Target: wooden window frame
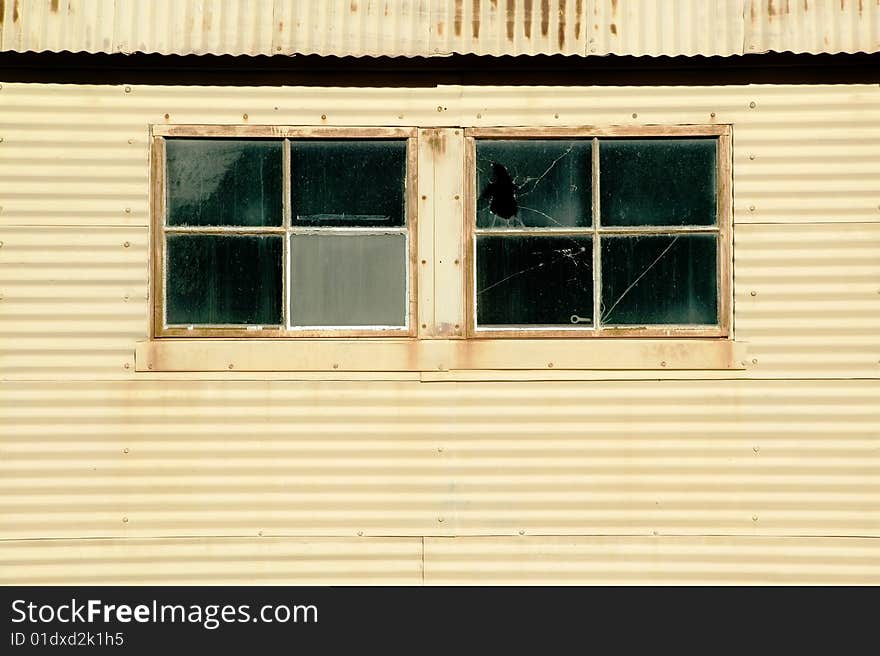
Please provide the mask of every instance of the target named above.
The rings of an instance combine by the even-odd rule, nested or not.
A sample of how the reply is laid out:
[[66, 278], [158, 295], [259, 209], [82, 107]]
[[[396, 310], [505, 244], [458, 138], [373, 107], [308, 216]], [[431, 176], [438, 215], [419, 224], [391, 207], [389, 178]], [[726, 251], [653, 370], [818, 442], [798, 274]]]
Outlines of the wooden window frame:
[[[315, 127], [260, 125], [154, 125], [151, 129], [151, 275], [151, 339], [172, 338], [282, 338], [286, 339], [309, 338], [413, 338], [417, 336], [418, 318], [418, 285], [417, 264], [418, 259], [417, 196], [418, 174], [418, 130], [414, 128], [338, 127]], [[299, 328], [289, 325], [290, 274], [290, 235], [295, 234], [405, 234], [407, 241], [407, 290], [405, 327], [309, 327]], [[183, 328], [165, 324], [166, 299], [165, 294], [165, 236], [169, 234], [218, 234], [277, 235], [283, 238], [282, 314], [284, 323], [281, 327], [198, 326]], [[291, 174], [289, 145], [292, 139], [406, 139], [405, 203], [405, 226], [401, 229], [296, 229], [291, 222], [290, 192]], [[282, 225], [278, 227], [215, 226], [185, 227], [167, 225], [167, 185], [165, 139], [178, 138], [257, 139], [274, 140], [282, 142]]]
[[[465, 179], [466, 303], [466, 339], [588, 338], [642, 337], [687, 338], [731, 338], [732, 274], [731, 256], [732, 250], [732, 200], [731, 125], [630, 126], [563, 128], [470, 128], [464, 130], [466, 161]], [[538, 327], [478, 327], [476, 321], [476, 234], [569, 234], [561, 230], [478, 229], [476, 223], [476, 140], [555, 139], [562, 138], [593, 140], [591, 181], [592, 197], [592, 224], [589, 230], [572, 230], [571, 234], [592, 234], [593, 250], [594, 317], [598, 316], [601, 299], [601, 268], [600, 235], [699, 234], [717, 234], [716, 267], [718, 325], [655, 325], [616, 327], [591, 326], [558, 328]], [[600, 173], [598, 139], [615, 138], [685, 138], [715, 137], [718, 142], [716, 168], [716, 226], [642, 227], [602, 228], [599, 218], [600, 209], [598, 182]]]

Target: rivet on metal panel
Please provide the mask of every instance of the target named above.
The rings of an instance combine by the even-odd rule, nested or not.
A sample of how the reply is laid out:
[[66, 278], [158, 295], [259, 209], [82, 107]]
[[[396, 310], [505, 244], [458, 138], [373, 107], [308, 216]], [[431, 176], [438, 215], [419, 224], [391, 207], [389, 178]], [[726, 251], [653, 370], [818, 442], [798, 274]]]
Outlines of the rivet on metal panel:
[[125, 86], [124, 91], [126, 93], [130, 93], [131, 91], [132, 90], [130, 86]]
[[557, 119], [559, 119], [559, 115], [557, 112], [555, 115], [554, 113], [554, 118]]
[[272, 108], [275, 110], [273, 111], [277, 111], [280, 109], [278, 108], [280, 107], [276, 106]]
[[477, 119], [481, 119], [482, 118], [482, 114], [481, 113], [477, 113], [476, 116]]
[[231, 362], [228, 366], [228, 369], [232, 370], [234, 368], [234, 364], [232, 363]]
[[153, 365], [152, 363], [148, 363], [148, 370], [152, 370], [153, 369]]
[[130, 214], [131, 213], [131, 209], [130, 207], [126, 207], [124, 210], [124, 211], [126, 214]]
[[334, 368], [332, 369], [337, 369], [339, 368], [339, 364], [337, 363], [333, 363], [332, 367]]
[[128, 523], [129, 519], [127, 517], [123, 517], [122, 520], [123, 523]]
[[422, 265], [425, 265], [426, 264], [426, 260], [424, 259], [422, 259], [421, 262]]
[[754, 205], [750, 205], [749, 207], [749, 211], [754, 212], [756, 210], [756, 206]]
[[750, 293], [750, 294], [752, 297], [756, 297], [757, 295], [757, 291], [753, 290]]
[[123, 451], [124, 454], [128, 454], [129, 452], [129, 448], [124, 448]]
[[426, 195], [422, 195], [421, 198], [422, 200], [426, 200], [427, 198], [427, 196]]
[[398, 115], [398, 119], [401, 120], [405, 119], [403, 114], [399, 114], [401, 115]]
[[442, 517], [440, 517], [436, 520], [441, 523], [444, 522], [444, 518]]
[[442, 112], [444, 108], [442, 106], [438, 106], [437, 108], [437, 112]]
[[755, 160], [756, 156], [753, 154], [749, 154], [749, 159], [751, 160]]
[[421, 323], [421, 328], [424, 329], [426, 329], [427, 325], [423, 323], [422, 325]]
[[460, 263], [458, 259], [455, 259], [454, 262], [455, 265], [459, 265], [459, 263]]
[[128, 140], [128, 144], [130, 144], [130, 145], [135, 143], [135, 140], [133, 138], [129, 138]]
[[553, 362], [548, 362], [547, 367], [549, 368], [553, 368], [554, 365]]
[[660, 363], [661, 367], [665, 367], [667, 366], [667, 362], [665, 361], [661, 361]]
[[756, 102], [752, 101], [749, 104], [749, 108], [753, 109], [756, 108]]
[[280, 45], [276, 47], [276, 51], [279, 52], [283, 51], [282, 50], [282, 45], [281, 47]]
[[525, 535], [525, 531], [523, 530], [519, 530], [519, 535]]
[[258, 532], [258, 536], [263, 536], [263, 531], [261, 530], [259, 531]]
[[123, 243], [123, 247], [125, 248], [129, 248], [130, 246], [130, 242], [126, 241]]
[[716, 113], [715, 112], [711, 112], [710, 114], [710, 118], [714, 118], [716, 117]]
[[443, 449], [442, 447], [438, 447], [437, 449], [438, 453], [443, 453]]
[[753, 358], [752, 360], [752, 364], [756, 365], [758, 364], [758, 360], [757, 358]]
[[129, 369], [130, 367], [130, 363], [127, 362], [123, 365], [125, 369]]
[[130, 300], [130, 296], [127, 294], [126, 293], [123, 297], [123, 301], [126, 302], [127, 302]]
[[164, 113], [164, 117], [167, 121], [170, 117], [170, 116], [167, 112], [165, 115]]
[[637, 113], [632, 113], [632, 118], [635, 119], [639, 116], [638, 115]]
[[459, 195], [455, 195], [454, 198], [455, 201], [460, 200], [460, 196]]
[[[454, 327], [455, 330], [458, 331], [460, 330], [460, 326], [459, 324], [455, 324]], [[0, 298], [2, 298], [1, 296]]]
[[457, 131], [456, 129], [454, 132], [454, 136], [455, 135], [457, 136], [459, 133], [458, 129]]
[[357, 531], [357, 535], [359, 536], [363, 536], [363, 531]]
[[757, 445], [753, 447], [753, 452], [756, 454], [758, 454], [760, 450], [759, 445], [758, 447]]
[[752, 520], [756, 522], [757, 520], [758, 522], [758, 517], [755, 513], [753, 516], [752, 514]]
[[326, 114], [322, 114], [321, 116], [321, 120], [326, 120], [327, 118]]
[[242, 116], [243, 120], [248, 120], [248, 114], [246, 113], [245, 112]]

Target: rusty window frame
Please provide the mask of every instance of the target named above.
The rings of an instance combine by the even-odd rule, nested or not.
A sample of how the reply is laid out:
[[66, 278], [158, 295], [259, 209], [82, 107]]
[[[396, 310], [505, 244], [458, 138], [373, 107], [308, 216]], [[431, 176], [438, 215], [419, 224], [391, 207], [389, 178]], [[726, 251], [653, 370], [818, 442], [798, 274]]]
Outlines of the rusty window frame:
[[[466, 194], [465, 219], [467, 264], [466, 269], [466, 335], [468, 339], [544, 338], [680, 337], [732, 338], [732, 266], [731, 262], [732, 220], [731, 188], [732, 184], [731, 146], [732, 126], [724, 125], [629, 126], [565, 128], [470, 128], [465, 130], [466, 148]], [[588, 234], [592, 236], [593, 256], [593, 316], [599, 325], [563, 327], [478, 327], [476, 321], [476, 236], [487, 233], [524, 235], [545, 234]], [[601, 325], [601, 237], [607, 235], [692, 234], [717, 234], [716, 259], [717, 325], [655, 325], [615, 327]], [[641, 227], [610, 228], [601, 226], [599, 214], [599, 138], [674, 138], [713, 137], [717, 139], [716, 180], [716, 201], [717, 221], [715, 226]], [[592, 167], [590, 185], [592, 192], [592, 225], [588, 228], [558, 229], [479, 229], [476, 224], [476, 141], [481, 140], [547, 139], [562, 138], [592, 140]]]
[[[152, 125], [151, 130], [151, 262], [150, 266], [151, 338], [241, 338], [341, 338], [360, 337], [387, 338], [415, 337], [418, 323], [417, 308], [417, 183], [418, 137], [416, 128], [337, 127], [316, 127], [257, 125]], [[290, 325], [290, 235], [295, 234], [332, 234], [341, 232], [355, 234], [406, 234], [406, 282], [405, 325], [401, 327], [296, 327]], [[165, 321], [166, 301], [165, 295], [166, 263], [165, 238], [167, 234], [243, 234], [252, 235], [271, 234], [283, 236], [282, 322], [281, 326], [201, 325], [191, 327], [169, 326]], [[318, 139], [406, 139], [405, 178], [405, 225], [401, 228], [360, 229], [356, 228], [297, 228], [292, 225], [290, 210], [290, 141], [297, 138]], [[278, 227], [216, 226], [168, 226], [166, 201], [167, 185], [165, 139], [174, 137], [187, 138], [263, 139], [282, 142], [282, 196], [282, 225]]]

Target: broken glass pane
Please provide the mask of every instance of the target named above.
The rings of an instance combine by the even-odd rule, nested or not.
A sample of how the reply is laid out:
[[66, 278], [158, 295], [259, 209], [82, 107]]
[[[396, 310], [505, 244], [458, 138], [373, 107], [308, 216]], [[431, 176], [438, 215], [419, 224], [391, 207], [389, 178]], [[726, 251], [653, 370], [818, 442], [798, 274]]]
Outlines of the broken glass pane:
[[279, 325], [282, 321], [282, 237], [207, 235], [173, 235], [167, 235], [166, 314], [168, 324], [228, 324]]
[[299, 140], [291, 142], [292, 212], [294, 225], [349, 227], [402, 226], [405, 222], [405, 201], [406, 141], [402, 140]]
[[592, 238], [588, 236], [501, 236], [477, 235], [476, 297], [477, 321], [479, 326], [500, 325], [592, 325], [593, 292], [592, 271]]
[[591, 140], [479, 140], [476, 144], [477, 170], [477, 228], [537, 227], [541, 228], [582, 227], [591, 225]]
[[716, 257], [716, 235], [681, 235], [621, 236], [603, 236], [601, 240], [602, 274], [602, 323], [613, 325], [692, 324], [717, 324]]
[[291, 310], [292, 324], [298, 326], [404, 326], [406, 322], [407, 288], [407, 236], [403, 234], [320, 234], [293, 234], [291, 238]]
[[168, 225], [211, 226], [280, 226], [282, 222], [282, 147], [279, 141], [255, 141], [212, 139], [166, 139]]
[[600, 163], [601, 226], [715, 225], [716, 221], [716, 140], [712, 138], [697, 139], [623, 139], [599, 141]]

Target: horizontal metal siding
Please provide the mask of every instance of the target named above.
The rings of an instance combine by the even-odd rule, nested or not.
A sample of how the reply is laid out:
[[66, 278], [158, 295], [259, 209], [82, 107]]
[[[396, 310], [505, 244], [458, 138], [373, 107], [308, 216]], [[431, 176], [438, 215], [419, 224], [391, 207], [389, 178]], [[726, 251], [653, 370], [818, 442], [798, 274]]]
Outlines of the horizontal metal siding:
[[757, 585], [780, 584], [819, 585], [877, 585], [880, 581], [880, 550], [875, 539], [791, 538], [658, 537], [650, 538], [584, 537], [572, 538], [525, 538], [427, 538], [425, 546], [425, 582], [430, 585], [507, 585], [540, 584], [571, 585]]
[[299, 536], [382, 536], [559, 534], [880, 536], [880, 381], [627, 381], [480, 383], [220, 381], [93, 382], [3, 382], [0, 538], [210, 536], [294, 535]]
[[166, 539], [0, 541], [0, 579], [6, 585], [255, 585], [413, 585], [422, 583], [422, 539], [342, 538], [304, 539], [259, 537], [255, 539], [231, 538], [188, 538]]
[[[708, 372], [707, 377], [876, 377], [880, 371], [880, 199], [880, 89], [875, 86], [773, 86], [660, 88], [524, 88], [357, 89], [100, 86], [4, 84], [0, 90], [0, 242], [0, 377], [7, 379], [132, 379], [134, 343], [147, 337], [148, 187], [148, 136], [150, 123], [268, 123], [318, 125], [587, 125], [724, 122], [733, 124], [735, 240], [734, 276], [736, 339], [748, 343], [748, 371]], [[652, 378], [677, 377], [673, 372], [645, 372]]]
[[816, 52], [874, 52], [880, 49], [880, 7], [875, 0], [812, 0], [808, 2], [776, 0], [462, 0], [180, 0], [66, 0], [6, 0], [0, 13], [0, 49], [12, 51], [67, 51], [181, 54], [283, 55], [302, 54], [372, 56], [432, 56], [460, 53], [491, 55], [573, 54], [578, 55], [729, 55], [771, 51]]

